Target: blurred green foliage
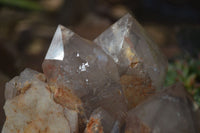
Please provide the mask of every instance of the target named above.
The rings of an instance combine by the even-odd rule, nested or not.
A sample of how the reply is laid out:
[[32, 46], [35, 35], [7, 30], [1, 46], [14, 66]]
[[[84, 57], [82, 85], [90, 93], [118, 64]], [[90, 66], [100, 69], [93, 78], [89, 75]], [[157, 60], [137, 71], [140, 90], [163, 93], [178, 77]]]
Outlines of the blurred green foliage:
[[177, 60], [173, 62], [169, 63], [168, 67], [167, 78], [166, 76], [165, 86], [167, 86], [171, 85], [176, 82], [179, 81], [183, 83], [188, 92], [192, 95], [194, 99], [200, 107], [200, 60], [198, 59], [190, 59], [192, 58], [183, 60]]
[[0, 4], [8, 6], [10, 6], [22, 9], [30, 10], [34, 10], [39, 11], [37, 10], [42, 10], [42, 8], [38, 1], [28, 0], [0, 0]]

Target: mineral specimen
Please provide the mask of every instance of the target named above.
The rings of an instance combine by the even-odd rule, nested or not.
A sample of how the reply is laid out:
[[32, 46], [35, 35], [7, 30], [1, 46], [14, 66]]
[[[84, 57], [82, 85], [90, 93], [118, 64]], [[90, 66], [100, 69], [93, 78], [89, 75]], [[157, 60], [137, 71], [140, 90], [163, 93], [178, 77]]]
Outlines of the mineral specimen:
[[85, 119], [87, 120], [94, 109], [101, 107], [111, 114], [117, 118], [121, 119], [126, 111], [126, 103], [121, 87], [119, 83], [120, 79], [118, 73], [116, 65], [112, 59], [98, 46], [92, 42], [84, 39], [74, 33], [70, 30], [60, 25], [59, 25], [54, 36], [51, 44], [43, 63], [43, 71], [47, 78], [48, 83], [54, 95], [55, 100], [62, 105], [66, 106], [68, 108], [73, 110], [77, 110], [81, 115], [86, 117]]
[[197, 130], [195, 126], [196, 125], [194, 121], [194, 113], [192, 109], [192, 103], [190, 98], [184, 89], [184, 87], [180, 84], [175, 84], [152, 97], [146, 101], [142, 104], [137, 106], [136, 108], [129, 111], [128, 114], [126, 122], [126, 133], [197, 133]]
[[[25, 69], [18, 78], [17, 76], [6, 85], [6, 95], [7, 99], [4, 108], [6, 116], [6, 121], [3, 128], [2, 133], [59, 133], [75, 133], [77, 130], [77, 126], [78, 122], [76, 118], [78, 114], [63, 107], [55, 102], [51, 93], [46, 87], [48, 85], [44, 82], [45, 78], [44, 75], [37, 72], [29, 69]], [[73, 119], [69, 117], [73, 115]], [[9, 91], [10, 93], [12, 95], [9, 95]]]
[[118, 66], [119, 71], [121, 79], [121, 83], [126, 96], [129, 102], [129, 108], [136, 105], [140, 102], [144, 100], [148, 95], [153, 93], [154, 89], [158, 89], [162, 88], [163, 82], [164, 82], [167, 69], [167, 61], [152, 40], [148, 38], [144, 30], [136, 20], [129, 14], [127, 14], [100, 35], [94, 40], [108, 55], [110, 55]]
[[165, 77], [167, 66], [167, 62], [156, 46], [147, 36], [136, 20], [127, 14], [92, 42], [84, 39], [63, 26], [59, 25], [54, 36], [42, 66], [44, 74], [26, 68], [20, 75], [14, 78], [6, 84], [5, 93], [6, 102], [4, 108], [6, 116], [7, 117], [3, 128], [2, 133], [76, 133], [80, 132], [91, 133], [151, 133], [193, 133], [197, 132], [197, 125], [194, 119], [194, 114], [190, 98], [184, 90], [183, 87], [178, 84], [162, 91], [152, 96], [156, 90], [162, 88]]

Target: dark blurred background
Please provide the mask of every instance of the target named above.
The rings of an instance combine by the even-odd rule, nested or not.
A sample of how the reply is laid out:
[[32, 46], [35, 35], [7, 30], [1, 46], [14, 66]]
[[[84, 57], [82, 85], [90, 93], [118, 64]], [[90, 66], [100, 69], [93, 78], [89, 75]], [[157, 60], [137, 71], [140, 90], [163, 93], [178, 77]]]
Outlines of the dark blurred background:
[[[177, 65], [181, 66], [180, 71], [188, 69], [187, 75], [183, 81], [188, 80], [189, 83], [194, 80], [195, 84], [188, 84], [192, 86], [191, 94], [196, 93], [200, 96], [199, 74], [200, 70], [199, 58], [200, 54], [200, 17], [199, 0], [0, 0], [0, 59], [1, 63], [0, 68], [0, 98], [1, 96], [0, 105], [1, 109], [0, 113], [1, 117], [0, 122], [0, 128], [1, 128], [5, 119], [3, 110], [4, 98], [4, 87], [6, 82], [21, 72], [24, 68], [28, 67], [36, 70], [42, 72], [41, 65], [54, 33], [58, 24], [61, 24], [71, 29], [83, 37], [92, 40], [96, 37], [118, 19], [128, 12], [132, 13], [135, 17], [142, 25], [149, 35], [159, 46], [169, 60], [171, 65], [170, 68], [171, 71], [177, 71]], [[177, 81], [177, 75], [169, 75], [168, 79], [170, 83]], [[194, 64], [187, 63], [192, 60]], [[196, 75], [191, 78], [191, 73]], [[190, 67], [195, 68], [193, 71]], [[196, 101], [200, 100], [199, 96]]]

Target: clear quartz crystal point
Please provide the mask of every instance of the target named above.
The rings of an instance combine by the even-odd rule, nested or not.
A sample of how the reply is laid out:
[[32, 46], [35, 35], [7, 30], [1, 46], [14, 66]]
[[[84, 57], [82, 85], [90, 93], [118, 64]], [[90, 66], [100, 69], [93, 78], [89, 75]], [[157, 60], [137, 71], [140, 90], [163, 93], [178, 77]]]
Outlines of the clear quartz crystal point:
[[[143, 92], [146, 94], [153, 92], [153, 89], [160, 89], [164, 82], [167, 69], [167, 61], [163, 55], [159, 50], [158, 46], [147, 36], [144, 30], [138, 22], [130, 14], [126, 14], [126, 15], [97, 37], [94, 41], [98, 45], [109, 55], [110, 55], [118, 66], [118, 69], [120, 73], [122, 85], [125, 92], [127, 98], [131, 104], [135, 105], [142, 99], [148, 96], [142, 94]], [[129, 95], [134, 96], [136, 101], [132, 101]], [[137, 85], [132, 83], [137, 82]], [[135, 85], [139, 88], [134, 88]]]
[[49, 86], [53, 92], [55, 100], [59, 103], [63, 105], [72, 110], [77, 110], [88, 118], [93, 110], [98, 107], [103, 107], [107, 111], [118, 118], [121, 117], [126, 110], [126, 102], [119, 83], [120, 80], [117, 67], [113, 60], [98, 46], [91, 42], [82, 38], [68, 29], [60, 25], [59, 25], [57, 29], [51, 44], [44, 61], [42, 65], [45, 76], [46, 75]]
[[[49, 49], [46, 55], [45, 59], [54, 60], [63, 60], [64, 56], [64, 52], [63, 39], [62, 33], [61, 29], [62, 26], [59, 26], [60, 28], [57, 28], [57, 29], [54, 36], [49, 48]], [[68, 35], [69, 39], [73, 34], [73, 32], [67, 31], [65, 32], [69, 32]]]
[[169, 87], [161, 92], [150, 98], [146, 101], [135, 108], [129, 111], [128, 114], [126, 122], [126, 133], [133, 133], [137, 132], [138, 133], [142, 132], [147, 133], [197, 133], [196, 123], [194, 119], [195, 114], [193, 110], [193, 105], [190, 97], [185, 90], [182, 84], [179, 83]]

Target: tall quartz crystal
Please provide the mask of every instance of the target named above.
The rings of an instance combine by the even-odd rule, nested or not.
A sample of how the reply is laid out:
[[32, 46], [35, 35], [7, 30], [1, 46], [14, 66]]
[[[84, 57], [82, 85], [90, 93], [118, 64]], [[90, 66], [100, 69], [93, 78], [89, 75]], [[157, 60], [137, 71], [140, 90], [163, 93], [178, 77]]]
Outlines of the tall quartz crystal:
[[57, 102], [71, 109], [76, 110], [88, 119], [93, 110], [98, 107], [101, 107], [110, 113], [117, 118], [121, 118], [126, 110], [126, 102], [122, 91], [119, 83], [120, 79], [118, 74], [118, 70], [113, 60], [98, 46], [93, 43], [82, 38], [63, 26], [59, 25], [54, 36], [42, 66], [47, 79], [49, 85], [54, 94], [54, 97]]
[[125, 93], [131, 107], [136, 105], [144, 99], [149, 94], [153, 93], [155, 88], [160, 89], [164, 82], [167, 69], [167, 61], [152, 40], [148, 38], [144, 30], [136, 20], [129, 14], [127, 14], [100, 35], [94, 40], [108, 55], [110, 55], [118, 66], [118, 69], [120, 73], [121, 79], [121, 83], [123, 87]]

